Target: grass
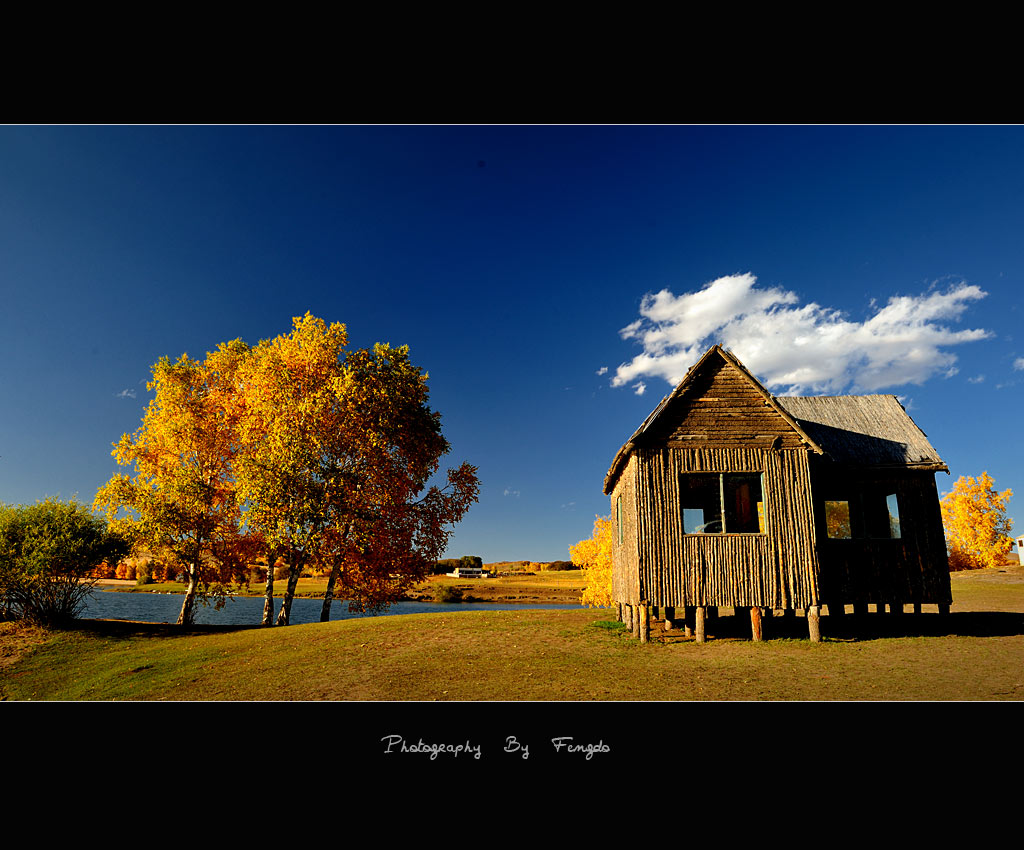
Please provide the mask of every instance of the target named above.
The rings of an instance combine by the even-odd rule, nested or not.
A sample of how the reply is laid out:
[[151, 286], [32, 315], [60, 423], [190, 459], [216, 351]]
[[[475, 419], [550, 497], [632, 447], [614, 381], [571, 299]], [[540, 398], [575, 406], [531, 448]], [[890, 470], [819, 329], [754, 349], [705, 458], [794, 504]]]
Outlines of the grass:
[[858, 631], [821, 620], [825, 641], [813, 645], [798, 632], [775, 631], [771, 640], [750, 642], [737, 619], [724, 615], [710, 628], [713, 639], [701, 646], [687, 640], [639, 644], [602, 610], [441, 612], [263, 629], [210, 627], [181, 631], [175, 626], [84, 620], [73, 628], [49, 633], [0, 625], [0, 697], [10, 700], [346, 700], [539, 701], [670, 700], [1024, 700], [1024, 575], [1002, 579], [995, 571], [953, 577], [954, 607], [947, 619], [933, 613], [905, 617], [897, 624], [877, 618]]

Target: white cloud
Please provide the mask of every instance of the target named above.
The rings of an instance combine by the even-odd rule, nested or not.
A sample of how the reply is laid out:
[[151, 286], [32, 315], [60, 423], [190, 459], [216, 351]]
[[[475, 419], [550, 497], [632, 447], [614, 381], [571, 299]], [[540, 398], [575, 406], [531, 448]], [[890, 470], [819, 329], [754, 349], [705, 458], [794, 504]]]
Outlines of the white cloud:
[[608, 367], [606, 366], [602, 366], [601, 368], [596, 371], [597, 376], [602, 376], [608, 372]]
[[[646, 389], [646, 385], [644, 382], [640, 381], [633, 386], [635, 394], [639, 396], [643, 395]], [[614, 379], [613, 382], [614, 385]]]
[[512, 489], [505, 487], [503, 494], [505, 496], [512, 496], [517, 497], [520, 495], [520, 491], [516, 489]]
[[134, 399], [138, 396], [135, 390], [130, 388], [127, 388], [118, 393], [115, 393], [115, 397], [120, 398], [129, 398]]
[[943, 291], [932, 290], [918, 296], [892, 296], [882, 308], [871, 301], [872, 316], [861, 322], [852, 321], [839, 311], [813, 303], [801, 305], [796, 294], [777, 287], [758, 289], [755, 276], [749, 273], [718, 278], [697, 291], [677, 296], [668, 290], [643, 296], [639, 318], [619, 331], [623, 339], [635, 339], [643, 349], [631, 362], [620, 365], [611, 381], [613, 387], [629, 383], [641, 394], [642, 378], [660, 377], [674, 387], [703, 353], [716, 341], [731, 351], [774, 392], [781, 394], [861, 392], [870, 393], [889, 387], [920, 383], [936, 375], [950, 376], [956, 373], [956, 357], [944, 348], [992, 336], [986, 329], [952, 330], [939, 322], [959, 319], [971, 302], [987, 296], [979, 287], [962, 283]]
[[1024, 357], [1020, 357], [1022, 358], [1018, 358], [1014, 361], [1013, 368], [1016, 370], [1024, 370]]
[[969, 383], [981, 383], [985, 381], [985, 374], [980, 374], [973, 378], [969, 378], [967, 379]]

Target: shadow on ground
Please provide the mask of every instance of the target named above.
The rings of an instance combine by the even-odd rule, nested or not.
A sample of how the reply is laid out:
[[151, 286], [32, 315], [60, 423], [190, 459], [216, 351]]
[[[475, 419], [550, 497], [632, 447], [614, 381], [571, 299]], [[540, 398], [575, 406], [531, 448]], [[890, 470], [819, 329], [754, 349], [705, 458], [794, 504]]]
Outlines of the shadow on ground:
[[[820, 628], [823, 639], [853, 641], [893, 638], [953, 636], [968, 637], [990, 637], [1024, 635], [1024, 614], [1015, 612], [958, 612], [946, 614], [931, 613], [911, 614], [878, 614], [831, 616], [825, 615], [820, 618]], [[749, 616], [740, 614], [708, 618], [706, 625], [707, 640], [751, 640], [751, 626]], [[762, 639], [808, 639], [807, 621], [801, 616], [762, 617]], [[664, 620], [651, 620], [651, 639], [669, 643], [691, 640], [679, 626], [665, 631]]]

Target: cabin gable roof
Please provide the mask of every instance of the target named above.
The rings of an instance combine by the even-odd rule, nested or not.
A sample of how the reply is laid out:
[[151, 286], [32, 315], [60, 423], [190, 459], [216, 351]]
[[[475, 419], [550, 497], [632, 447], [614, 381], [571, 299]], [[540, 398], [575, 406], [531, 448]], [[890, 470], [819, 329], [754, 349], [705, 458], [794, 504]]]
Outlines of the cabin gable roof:
[[646, 445], [681, 447], [743, 445], [765, 448], [803, 448], [842, 464], [878, 467], [900, 467], [949, 471], [947, 466], [894, 396], [774, 397], [730, 352], [716, 344], [699, 359], [671, 393], [666, 395], [617, 453], [604, 480], [604, 494], [610, 494], [631, 453]]
[[662, 400], [618, 452], [605, 479], [603, 492], [610, 493], [630, 454], [641, 445], [697, 446], [702, 445], [757, 445], [768, 448], [784, 442], [790, 447], [804, 446], [818, 453], [824, 452], [795, 420], [733, 354], [716, 344], [694, 364], [673, 391]]

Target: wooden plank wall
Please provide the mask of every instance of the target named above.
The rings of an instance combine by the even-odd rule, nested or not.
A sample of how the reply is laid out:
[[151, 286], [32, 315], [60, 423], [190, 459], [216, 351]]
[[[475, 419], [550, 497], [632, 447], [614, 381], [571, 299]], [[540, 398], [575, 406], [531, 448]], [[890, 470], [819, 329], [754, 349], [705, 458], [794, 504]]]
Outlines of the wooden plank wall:
[[[636, 453], [637, 520], [639, 597], [659, 606], [746, 606], [789, 608], [819, 604], [813, 513], [806, 451], [726, 448], [665, 449], [640, 449]], [[683, 472], [763, 472], [763, 497], [765, 504], [765, 534], [684, 535], [679, 484]]]
[[822, 522], [819, 526], [822, 595], [825, 602], [831, 600], [844, 603], [923, 603], [948, 604], [952, 602], [945, 539], [934, 472], [925, 471], [851, 472], [838, 469], [814, 474], [816, 490], [836, 498], [847, 492], [851, 497], [864, 487], [878, 487], [897, 494], [900, 507], [901, 538], [897, 539], [828, 539]]
[[742, 373], [730, 364], [723, 362], [696, 377], [684, 395], [673, 401], [647, 438], [647, 444], [670, 445], [681, 442], [685, 446], [709, 445], [742, 448], [769, 448], [774, 441], [778, 448], [799, 448], [803, 446], [799, 435]]
[[[639, 600], [638, 543], [636, 488], [637, 459], [634, 454], [629, 459], [619, 478], [611, 495], [611, 514], [613, 525], [613, 535], [612, 556], [613, 563], [612, 580], [612, 595], [614, 600], [634, 604]], [[618, 530], [615, 526], [617, 513], [615, 504], [620, 496], [622, 500], [623, 544], [618, 544]]]

